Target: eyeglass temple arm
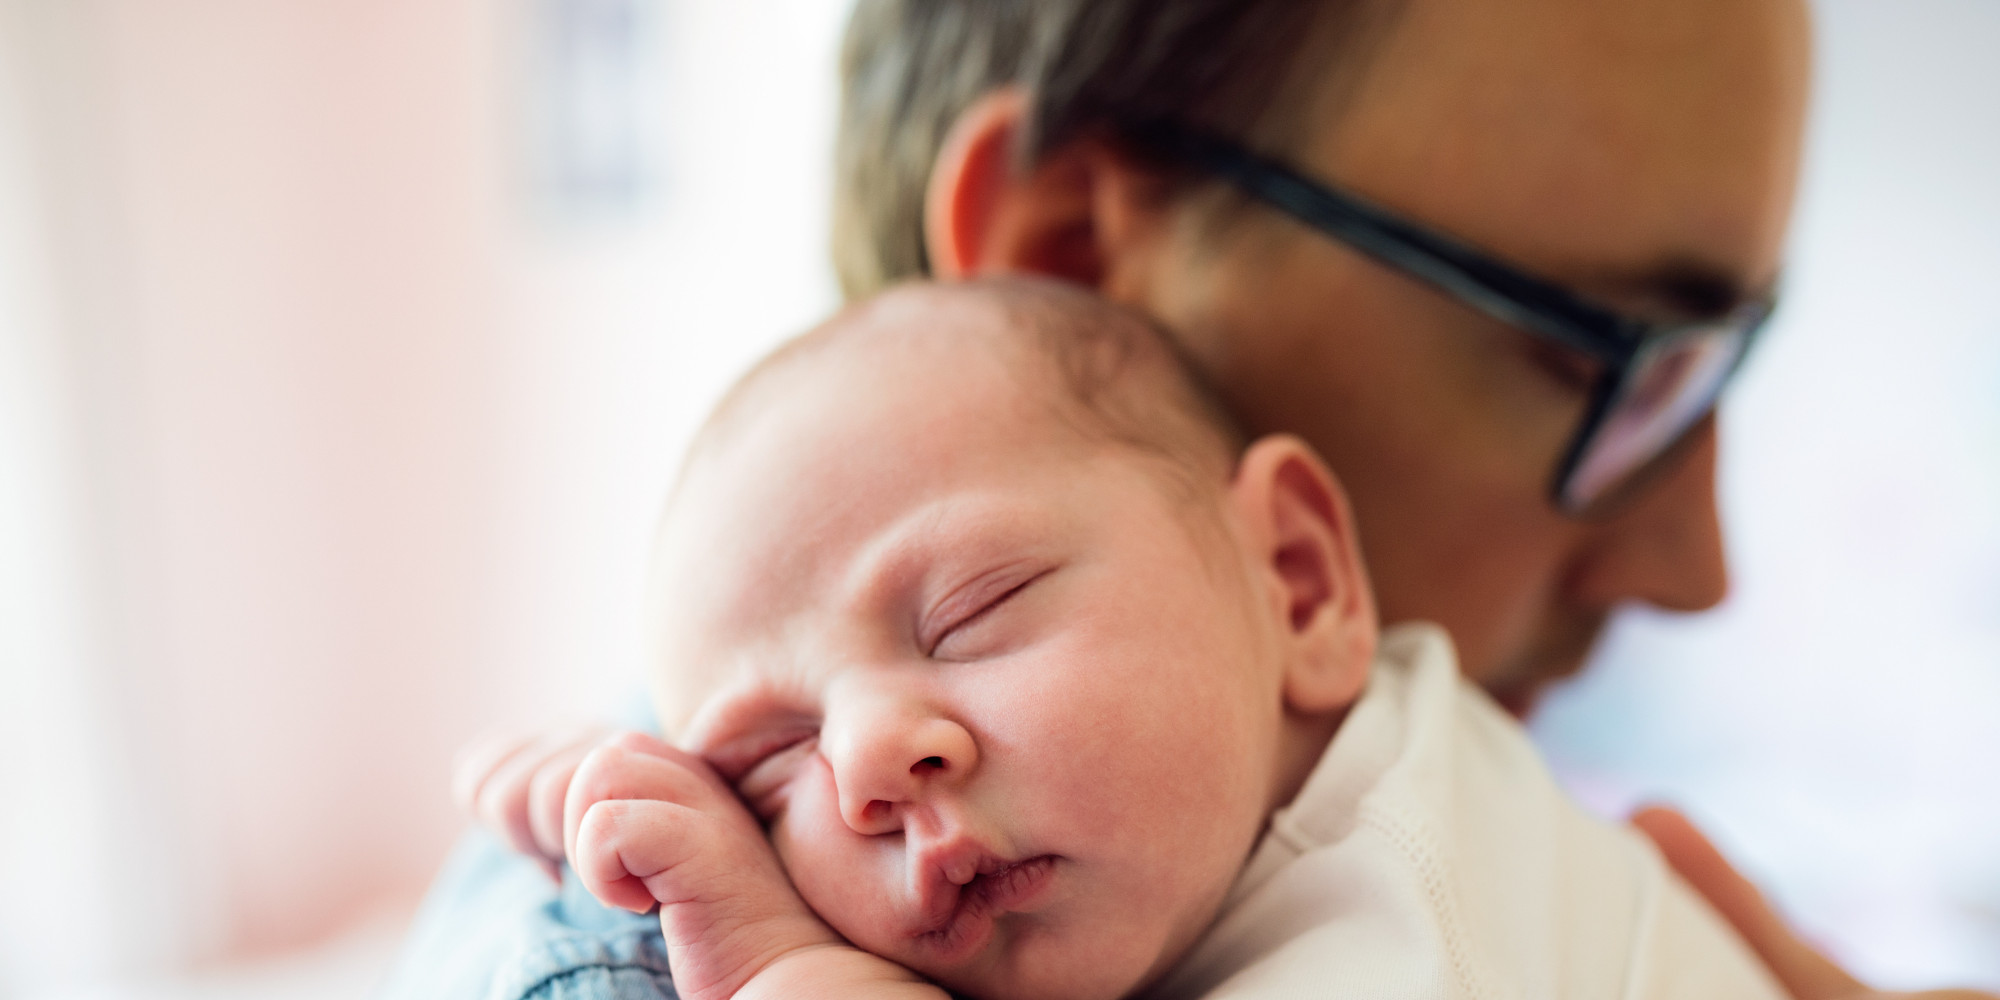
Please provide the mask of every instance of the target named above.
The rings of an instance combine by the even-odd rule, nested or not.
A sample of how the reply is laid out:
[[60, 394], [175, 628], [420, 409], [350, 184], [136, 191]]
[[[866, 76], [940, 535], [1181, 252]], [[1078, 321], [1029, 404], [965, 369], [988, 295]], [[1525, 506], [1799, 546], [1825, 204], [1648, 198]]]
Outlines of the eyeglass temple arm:
[[1403, 220], [1365, 201], [1306, 178], [1285, 165], [1260, 156], [1228, 140], [1175, 125], [1155, 124], [1132, 129], [1130, 135], [1144, 146], [1224, 178], [1246, 193], [1374, 257], [1431, 283], [1502, 322], [1530, 329], [1609, 363], [1624, 363], [1636, 350], [1640, 337], [1627, 321], [1556, 286], [1509, 268], [1453, 239]]

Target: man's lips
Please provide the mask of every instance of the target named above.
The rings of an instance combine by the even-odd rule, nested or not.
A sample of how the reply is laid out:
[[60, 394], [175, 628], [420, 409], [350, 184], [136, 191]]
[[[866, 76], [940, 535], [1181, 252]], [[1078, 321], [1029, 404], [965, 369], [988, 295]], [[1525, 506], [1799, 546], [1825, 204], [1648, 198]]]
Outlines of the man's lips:
[[1053, 879], [1057, 858], [1052, 855], [1040, 855], [1012, 861], [983, 852], [959, 851], [942, 853], [923, 862], [926, 875], [919, 902], [920, 922], [912, 937], [942, 961], [951, 962], [970, 956], [990, 939], [996, 917], [1035, 905]]

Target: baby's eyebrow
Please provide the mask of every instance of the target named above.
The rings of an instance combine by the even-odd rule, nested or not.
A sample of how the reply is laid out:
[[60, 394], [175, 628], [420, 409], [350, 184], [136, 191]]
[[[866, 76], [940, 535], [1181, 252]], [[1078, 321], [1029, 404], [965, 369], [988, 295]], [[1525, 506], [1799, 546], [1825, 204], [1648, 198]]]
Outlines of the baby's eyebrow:
[[856, 553], [838, 591], [854, 607], [877, 607], [909, 594], [935, 574], [938, 566], [1016, 557], [1046, 539], [1040, 527], [1040, 507], [1006, 493], [986, 490], [951, 494], [926, 503], [889, 526]]
[[938, 557], [937, 539], [946, 535], [953, 517], [949, 503], [933, 502], [924, 505], [889, 525], [853, 554], [835, 592], [835, 600], [850, 608], [878, 608], [893, 605], [919, 585]]
[[724, 780], [732, 784], [738, 783], [745, 775], [773, 753], [784, 750], [816, 735], [820, 729], [817, 721], [798, 720], [795, 724], [772, 727], [758, 727], [709, 750], [702, 755]]

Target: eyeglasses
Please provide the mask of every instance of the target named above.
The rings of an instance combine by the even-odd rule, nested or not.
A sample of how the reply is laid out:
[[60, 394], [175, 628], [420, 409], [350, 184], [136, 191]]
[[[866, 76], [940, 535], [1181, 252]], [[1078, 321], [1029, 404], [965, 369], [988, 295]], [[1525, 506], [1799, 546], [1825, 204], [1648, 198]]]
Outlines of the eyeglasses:
[[1168, 122], [1131, 128], [1126, 135], [1142, 149], [1222, 178], [1248, 195], [1382, 263], [1416, 277], [1490, 317], [1598, 360], [1604, 367], [1592, 386], [1584, 419], [1562, 454], [1550, 483], [1551, 503], [1568, 515], [1587, 516], [1607, 512], [1672, 461], [1679, 445], [1708, 413], [1775, 307], [1769, 294], [1739, 304], [1720, 317], [1688, 322], [1657, 322], [1621, 315], [1508, 265], [1455, 240], [1304, 175], [1225, 138]]

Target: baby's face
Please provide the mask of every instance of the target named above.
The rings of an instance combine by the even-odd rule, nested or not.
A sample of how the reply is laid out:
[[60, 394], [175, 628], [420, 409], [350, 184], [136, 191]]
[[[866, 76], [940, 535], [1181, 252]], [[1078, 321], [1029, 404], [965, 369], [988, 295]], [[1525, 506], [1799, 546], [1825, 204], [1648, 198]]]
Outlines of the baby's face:
[[763, 821], [801, 896], [847, 939], [965, 994], [1014, 997], [1121, 996], [1165, 970], [1210, 922], [1274, 803], [1283, 701], [1270, 603], [1255, 586], [1220, 488], [1197, 499], [1167, 485], [1151, 459], [1082, 439], [997, 362], [968, 357], [831, 358], [851, 370], [788, 378], [685, 483], [665, 530], [663, 715], [684, 746], [710, 759]]

